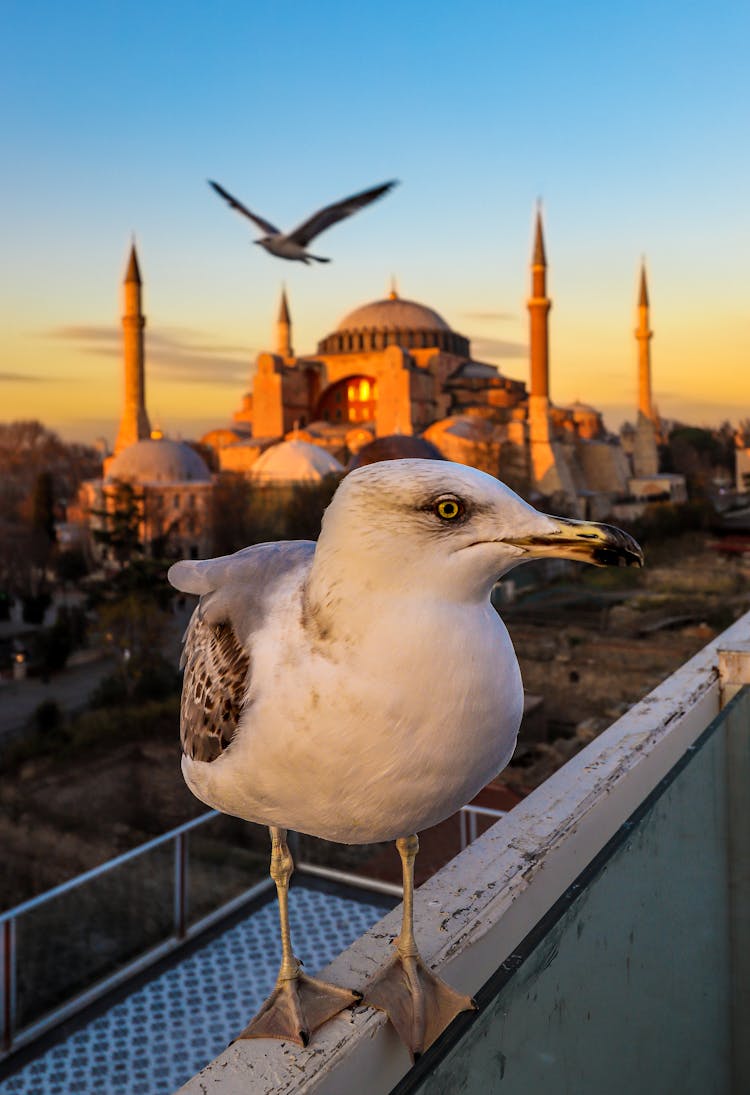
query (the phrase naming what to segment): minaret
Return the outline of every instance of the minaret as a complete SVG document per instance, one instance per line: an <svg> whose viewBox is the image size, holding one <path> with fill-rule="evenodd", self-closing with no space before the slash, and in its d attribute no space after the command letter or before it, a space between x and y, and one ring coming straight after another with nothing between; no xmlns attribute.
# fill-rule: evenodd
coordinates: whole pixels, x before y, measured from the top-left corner
<svg viewBox="0 0 750 1095"><path fill-rule="evenodd" d="M547 265L544 245L541 212L541 208L537 207L534 249L531 267L532 275L532 294L527 303L530 316L530 396L549 399L549 359L548 336L548 314L552 305L547 295L546 282Z"/></svg>
<svg viewBox="0 0 750 1095"><path fill-rule="evenodd" d="M645 262L642 261L638 305L638 326L635 331L635 336L638 343L638 405L636 429L632 458L634 474L638 478L649 478L659 473L659 456L657 440L657 415L652 401L650 347L652 332L649 328L649 302L646 277Z"/></svg>
<svg viewBox="0 0 750 1095"><path fill-rule="evenodd" d="M530 316L530 384L528 404L528 432L531 482L535 488L545 495L564 494L570 507L575 509L576 489L562 448L556 439L549 412L549 369L548 314L552 305L547 295L546 276L547 266L543 236L541 209L537 206L534 246L531 267L532 277L531 296L527 303Z"/></svg>
<svg viewBox="0 0 750 1095"><path fill-rule="evenodd" d="M145 318L142 313L141 294L141 279L135 246L133 242L124 281L122 326L123 330L124 395L122 415L114 450L115 454L139 440L146 439L150 437L150 426L145 405L144 362L143 330L145 326Z"/></svg>
<svg viewBox="0 0 750 1095"><path fill-rule="evenodd" d="M655 420L652 398L651 377L650 344L653 333L649 328L649 302L646 275L645 262L642 262L638 306L638 326L635 332L635 336L638 343L638 411L651 421Z"/></svg>
<svg viewBox="0 0 750 1095"><path fill-rule="evenodd" d="M276 353L285 358L293 357L293 349L291 339L291 330L292 326L285 287L283 286L277 322L277 342Z"/></svg>

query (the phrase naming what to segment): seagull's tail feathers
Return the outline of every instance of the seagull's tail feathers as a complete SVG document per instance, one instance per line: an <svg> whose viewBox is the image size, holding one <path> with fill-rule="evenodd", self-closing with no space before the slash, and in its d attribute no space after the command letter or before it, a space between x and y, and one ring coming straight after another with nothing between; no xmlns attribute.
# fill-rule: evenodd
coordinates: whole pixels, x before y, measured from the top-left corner
<svg viewBox="0 0 750 1095"><path fill-rule="evenodd" d="M308 253L307 257L319 263L329 263L332 259L313 255Z"/></svg>

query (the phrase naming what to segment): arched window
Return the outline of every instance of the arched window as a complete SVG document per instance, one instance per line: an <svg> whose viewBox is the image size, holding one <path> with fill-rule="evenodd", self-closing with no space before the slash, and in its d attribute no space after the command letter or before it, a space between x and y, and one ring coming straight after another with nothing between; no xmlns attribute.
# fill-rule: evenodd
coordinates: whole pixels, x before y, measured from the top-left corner
<svg viewBox="0 0 750 1095"><path fill-rule="evenodd" d="M343 379L330 387L322 396L317 408L315 417L331 422L347 421L360 423L374 420L377 406L377 385L374 378L358 374Z"/></svg>

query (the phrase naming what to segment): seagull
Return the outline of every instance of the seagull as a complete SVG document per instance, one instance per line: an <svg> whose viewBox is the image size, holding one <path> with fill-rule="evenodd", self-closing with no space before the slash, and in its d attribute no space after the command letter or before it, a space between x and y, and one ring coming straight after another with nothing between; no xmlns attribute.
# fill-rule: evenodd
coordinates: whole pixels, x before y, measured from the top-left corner
<svg viewBox="0 0 750 1095"><path fill-rule="evenodd" d="M419 832L453 815L505 767L513 752L524 707L520 669L506 628L489 601L493 584L515 565L547 555L601 565L642 565L642 550L630 536L614 527L542 515L494 477L462 464L405 458L362 466L342 480L324 516L319 540L259 544L222 558L174 563L168 577L176 589L201 596L184 638L181 716L182 772L189 788L204 804L270 828L271 868L279 899L282 959L275 990L239 1038L274 1037L306 1045L312 1031L341 1010L360 1002L360 994L304 975L290 943L287 898L293 864L287 843L287 829L351 845L394 839L403 864L403 923L392 956L365 991L363 1003L385 1010L415 1060L460 1012L476 1005L430 972L418 953L413 924L414 872Z"/></svg>
<svg viewBox="0 0 750 1095"><path fill-rule="evenodd" d="M328 205L315 213L291 232L286 234L269 222L252 212L215 181L209 180L211 187L235 209L254 222L266 234L255 242L272 254L280 258L299 261L309 264L310 260L326 264L330 259L310 254L306 249L310 242L325 230L384 195L398 183L395 179Z"/></svg>

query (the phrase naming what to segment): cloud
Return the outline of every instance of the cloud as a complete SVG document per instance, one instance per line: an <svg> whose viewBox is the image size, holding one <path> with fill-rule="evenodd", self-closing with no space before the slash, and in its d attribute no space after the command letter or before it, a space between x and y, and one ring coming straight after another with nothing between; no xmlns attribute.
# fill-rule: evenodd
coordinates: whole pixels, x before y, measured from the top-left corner
<svg viewBox="0 0 750 1095"><path fill-rule="evenodd" d="M63 378L31 374L0 371L0 382L15 382L48 383ZM71 378L65 377L66 381Z"/></svg>
<svg viewBox="0 0 750 1095"><path fill-rule="evenodd" d="M42 332L42 337L60 340L109 345L121 342L121 333L119 328L112 326L64 326L55 328Z"/></svg>
<svg viewBox="0 0 750 1095"><path fill-rule="evenodd" d="M524 344L508 340L489 338L471 339L472 356L479 357L486 357L506 359L521 359L528 357L528 347Z"/></svg>
<svg viewBox="0 0 750 1095"><path fill-rule="evenodd" d="M489 321L493 322L498 321L509 321L518 319L516 314L508 312L498 311L470 311L462 313L462 318L480 321Z"/></svg>
<svg viewBox="0 0 750 1095"><path fill-rule="evenodd" d="M185 327L147 329L145 333L146 361L150 378L233 386L246 382L251 361L256 351L252 347L223 343L204 332ZM81 352L119 358L122 354L122 334L117 326L92 326L62 326L43 333L45 337L78 343Z"/></svg>

